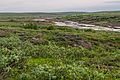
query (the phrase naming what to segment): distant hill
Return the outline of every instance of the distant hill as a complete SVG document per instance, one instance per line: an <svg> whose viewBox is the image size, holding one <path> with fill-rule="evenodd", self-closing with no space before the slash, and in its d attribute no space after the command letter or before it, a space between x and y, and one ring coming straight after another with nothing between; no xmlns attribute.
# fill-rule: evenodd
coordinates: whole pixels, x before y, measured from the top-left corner
<svg viewBox="0 0 120 80"><path fill-rule="evenodd" d="M100 12L57 12L51 13L39 12L35 12L21 13L0 13L0 17L19 17L17 16L22 17L54 17L65 16L69 15L82 14L109 14L107 15L111 14L115 14L120 15L120 11L102 11Z"/></svg>
<svg viewBox="0 0 120 80"><path fill-rule="evenodd" d="M63 12L49 13L41 13L37 12L35 13L0 13L0 17L15 17L19 16L28 17L56 17L69 15L78 14L84 13L82 12Z"/></svg>

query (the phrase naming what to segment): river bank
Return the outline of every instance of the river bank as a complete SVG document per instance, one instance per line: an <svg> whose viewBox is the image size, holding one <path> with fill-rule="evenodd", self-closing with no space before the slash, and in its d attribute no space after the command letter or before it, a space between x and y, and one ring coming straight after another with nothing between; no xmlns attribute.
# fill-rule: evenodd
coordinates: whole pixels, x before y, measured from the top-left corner
<svg viewBox="0 0 120 80"><path fill-rule="evenodd" d="M115 28L112 28L100 26L88 24L81 24L76 22L70 21L66 21L62 22L54 22L56 26L64 26L76 28L81 29L89 29L98 30L111 31L120 32L120 28L118 26L115 30Z"/></svg>

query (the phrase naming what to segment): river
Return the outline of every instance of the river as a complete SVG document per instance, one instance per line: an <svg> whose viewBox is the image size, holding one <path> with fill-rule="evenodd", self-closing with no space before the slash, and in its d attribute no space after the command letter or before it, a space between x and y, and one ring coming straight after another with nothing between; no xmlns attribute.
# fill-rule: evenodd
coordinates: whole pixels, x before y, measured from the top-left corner
<svg viewBox="0 0 120 80"><path fill-rule="evenodd" d="M54 22L56 26L64 26L76 28L81 29L89 29L98 30L111 31L120 32L120 27L118 27L118 29L111 28L99 26L88 24L80 24L76 22L70 21L65 21L63 22Z"/></svg>

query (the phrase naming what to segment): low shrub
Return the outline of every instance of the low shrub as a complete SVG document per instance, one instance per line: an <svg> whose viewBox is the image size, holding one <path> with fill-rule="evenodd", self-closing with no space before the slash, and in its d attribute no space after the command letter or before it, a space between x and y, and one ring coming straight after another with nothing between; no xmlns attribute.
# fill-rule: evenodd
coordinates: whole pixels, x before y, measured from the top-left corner
<svg viewBox="0 0 120 80"><path fill-rule="evenodd" d="M47 30L54 30L56 28L54 26L51 26L47 27Z"/></svg>
<svg viewBox="0 0 120 80"><path fill-rule="evenodd" d="M109 76L102 72L100 72L93 70L89 69L89 68L76 65L65 65L56 67L54 66L50 66L46 64L44 65L39 65L35 67L32 69L31 70L30 75L26 74L21 74L19 78L21 79L19 80L33 80L31 79L38 80L103 80L110 79L111 76Z"/></svg>
<svg viewBox="0 0 120 80"><path fill-rule="evenodd" d="M31 23L27 24L25 24L24 27L26 29L35 29L35 30L39 29L38 25Z"/></svg>

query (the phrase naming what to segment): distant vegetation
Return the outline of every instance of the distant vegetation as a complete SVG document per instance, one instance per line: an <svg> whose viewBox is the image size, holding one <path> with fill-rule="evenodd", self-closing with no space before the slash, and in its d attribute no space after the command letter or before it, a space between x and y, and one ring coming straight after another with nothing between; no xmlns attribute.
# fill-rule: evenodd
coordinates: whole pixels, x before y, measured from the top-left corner
<svg viewBox="0 0 120 80"><path fill-rule="evenodd" d="M65 27L60 27L52 25L52 23L44 22L35 22L30 20L30 18L25 21L21 21L21 19L26 19L25 17L20 19L18 17L13 20L9 21L0 22L0 80L119 80L120 78L120 34L119 32L101 31L96 31L89 29L83 30L82 28L81 30L73 28ZM77 17L65 17L63 18L66 19L70 18L70 20L76 21L81 20L80 15L75 16ZM112 17L108 15L109 19L106 19L106 17L96 17L99 18L98 22L105 18L104 22L105 21L115 19L115 21L120 17L114 18L110 18ZM90 17L95 18L93 14L93 17L91 15ZM7 18L3 20L7 20L10 18ZM19 21L14 21L17 19ZM82 20L86 15L84 17L84 14ZM12 16L10 19L13 18ZM77 18L75 19L72 18Z"/></svg>
<svg viewBox="0 0 120 80"><path fill-rule="evenodd" d="M101 13L92 13L80 14L76 14L63 17L62 19L67 20L80 22L78 23L86 23L99 25L107 27L111 26L112 27L116 26L120 26L120 12L112 12L114 13L110 12L102 12L104 13L100 12Z"/></svg>
<svg viewBox="0 0 120 80"><path fill-rule="evenodd" d="M37 12L39 13L0 13L0 17L3 18L13 18L11 17L16 18L24 18L22 17L26 18L30 17L29 18L35 17L36 18L37 17L46 18L50 17L48 18L58 17L70 15L75 14L81 14L81 12L64 12L50 13L43 13Z"/></svg>
<svg viewBox="0 0 120 80"><path fill-rule="evenodd" d="M22 26L26 29L33 29L37 30L39 28L38 25L37 25L33 23L28 23L30 24L26 24Z"/></svg>

